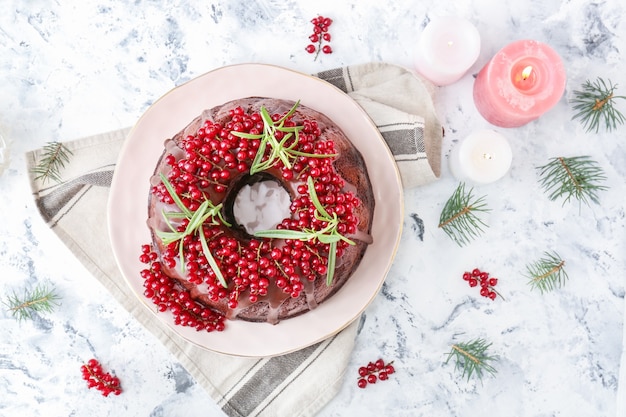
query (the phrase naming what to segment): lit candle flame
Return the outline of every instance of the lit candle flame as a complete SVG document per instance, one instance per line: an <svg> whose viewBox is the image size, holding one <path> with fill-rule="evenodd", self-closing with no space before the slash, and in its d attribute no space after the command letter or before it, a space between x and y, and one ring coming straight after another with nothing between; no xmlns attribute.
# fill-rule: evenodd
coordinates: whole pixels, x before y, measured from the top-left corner
<svg viewBox="0 0 626 417"><path fill-rule="evenodd" d="M527 80L530 76L533 70L533 67L531 66L526 66L522 72L522 80Z"/></svg>
<svg viewBox="0 0 626 417"><path fill-rule="evenodd" d="M454 42L451 40L447 42L448 47L449 47L453 46Z"/></svg>

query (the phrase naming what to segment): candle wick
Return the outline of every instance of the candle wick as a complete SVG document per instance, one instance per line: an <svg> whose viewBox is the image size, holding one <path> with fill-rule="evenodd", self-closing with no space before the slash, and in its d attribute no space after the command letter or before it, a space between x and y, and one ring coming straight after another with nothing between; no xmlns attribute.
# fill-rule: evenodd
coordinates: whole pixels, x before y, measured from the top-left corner
<svg viewBox="0 0 626 417"><path fill-rule="evenodd" d="M493 159L493 156L489 153L484 153L483 156L484 159L488 159L489 160Z"/></svg>

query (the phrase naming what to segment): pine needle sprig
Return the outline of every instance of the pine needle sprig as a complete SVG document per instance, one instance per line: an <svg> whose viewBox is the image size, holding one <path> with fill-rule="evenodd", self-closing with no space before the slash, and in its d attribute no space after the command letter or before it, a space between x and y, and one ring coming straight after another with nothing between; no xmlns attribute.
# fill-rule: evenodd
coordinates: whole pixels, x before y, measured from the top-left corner
<svg viewBox="0 0 626 417"><path fill-rule="evenodd" d="M65 164L69 163L69 158L72 153L64 144L56 141L46 143L42 150L43 151L42 156L35 167L32 168L32 172L36 175L35 180L40 180L44 183L51 179L57 182L61 182L60 174L60 170L65 167Z"/></svg>
<svg viewBox="0 0 626 417"><path fill-rule="evenodd" d="M455 362L455 370L462 369L462 376L466 376L468 381L474 374L480 381L485 374L495 375L497 371L493 365L500 358L491 355L488 351L492 344L483 339L479 338L468 342L453 344L445 362L446 364L453 358Z"/></svg>
<svg viewBox="0 0 626 417"><path fill-rule="evenodd" d="M565 263L556 252L544 252L544 257L535 262L531 263L526 266L528 282L532 289L538 289L542 294L563 286L568 277L564 267Z"/></svg>
<svg viewBox="0 0 626 417"><path fill-rule="evenodd" d="M484 201L484 197L474 197L472 193L473 189L466 192L464 183L460 183L452 195L446 203L441 213L438 227L440 228L460 246L467 244L473 239L479 236L483 231L483 227L489 227L476 214L489 211Z"/></svg>
<svg viewBox="0 0 626 417"><path fill-rule="evenodd" d="M3 302L14 318L21 322L28 319L32 319L36 313L49 313L53 311L55 307L60 305L59 301L61 298L56 292L55 288L44 284L38 284L33 290L24 290L22 296L13 291Z"/></svg>
<svg viewBox="0 0 626 417"><path fill-rule="evenodd" d="M564 198L563 205L569 201L572 197L589 205L591 201L599 204L597 193L608 189L608 187L598 184L606 179L603 169L599 165L599 164L588 156L577 156L575 157L560 157L552 158L546 165L536 168L540 170L540 184L547 194L549 199L553 201L559 198Z"/></svg>
<svg viewBox="0 0 626 417"><path fill-rule="evenodd" d="M571 120L579 119L587 132L595 131L597 134L602 124L608 132L617 128L617 125L626 122L626 118L614 105L615 99L626 99L626 96L616 96L614 93L618 85L613 85L611 81L605 82L602 78L598 77L594 82L586 81L582 86L582 90L577 90L573 91L574 97L572 101L575 113Z"/></svg>

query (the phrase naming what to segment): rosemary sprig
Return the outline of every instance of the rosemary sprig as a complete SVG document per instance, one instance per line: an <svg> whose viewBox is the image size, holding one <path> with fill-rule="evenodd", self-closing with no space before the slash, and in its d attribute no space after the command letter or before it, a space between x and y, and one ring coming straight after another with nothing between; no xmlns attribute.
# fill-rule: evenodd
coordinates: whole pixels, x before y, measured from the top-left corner
<svg viewBox="0 0 626 417"><path fill-rule="evenodd" d="M36 175L35 180L40 180L44 183L51 179L57 182L61 182L60 174L60 170L65 167L65 164L69 162L69 157L73 153L63 144L56 141L46 143L42 150L43 151L42 156L35 167L33 167L31 171Z"/></svg>
<svg viewBox="0 0 626 417"><path fill-rule="evenodd" d="M263 133L258 135L242 132L232 131L231 133L235 136L246 139L260 139L260 144L250 169L250 175L269 169L279 160L289 169L291 169L295 160L301 156L320 158L325 158L335 156L334 154L314 154L302 152L296 149L299 141L299 133L303 126L285 126L285 122L293 115L299 105L298 100L287 113L275 122L265 107L261 107L260 113L264 126ZM270 147L269 155L265 158L266 148ZM287 145L290 139L292 139L291 144Z"/></svg>
<svg viewBox="0 0 626 417"><path fill-rule="evenodd" d="M53 311L55 307L60 305L59 301L61 298L56 292L55 288L41 283L31 290L25 290L21 296L14 292L7 297L3 302L13 316L20 322L24 320L31 319L37 313L49 313Z"/></svg>
<svg viewBox="0 0 626 417"><path fill-rule="evenodd" d="M538 289L542 294L563 286L568 277L564 267L565 263L556 252L544 252L544 257L535 262L526 265L528 282L532 289Z"/></svg>
<svg viewBox="0 0 626 417"><path fill-rule="evenodd" d="M589 156L577 156L575 157L558 157L550 159L550 162L543 166L536 168L540 170L540 184L548 196L551 201L564 197L563 205L573 197L576 199L589 205L591 201L598 203L597 192L606 190L609 188L598 184L606 178L603 171L596 161L592 160Z"/></svg>
<svg viewBox="0 0 626 417"><path fill-rule="evenodd" d="M455 361L455 369L462 369L462 376L467 376L468 382L472 375L476 375L480 381L485 373L493 375L497 372L492 363L497 361L499 357L488 354L488 350L492 345L485 340L480 338L467 342L453 344L445 362L447 364L453 357Z"/></svg>
<svg viewBox="0 0 626 417"><path fill-rule="evenodd" d="M184 248L183 241L186 236L194 234L198 234L204 254L207 260L223 287L227 289L228 285L220 269L209 248L203 232L203 224L210 219L210 224L217 224L221 223L226 225L231 226L223 217L221 212L222 204L215 206L207 197L194 213L186 207L165 175L161 173L160 177L168 192L181 212L162 212L165 221L171 231L155 231L160 239L167 245L178 240L179 252L179 256L183 272L185 268L184 259ZM188 222L184 231L178 231L171 221L173 219L186 219Z"/></svg>
<svg viewBox="0 0 626 417"><path fill-rule="evenodd" d="M438 227L440 228L460 246L469 243L469 241L479 236L483 231L482 226L488 227L477 215L477 213L489 211L484 201L484 197L475 198L472 194L473 188L465 193L465 184L461 182L446 203L441 213Z"/></svg>
<svg viewBox="0 0 626 417"><path fill-rule="evenodd" d="M616 96L614 93L618 85L613 85L611 81L605 82L602 78L598 77L593 83L588 80L582 85L582 90L574 90L574 98L572 99L573 109L577 112L573 115L572 120L579 119L587 132L595 131L597 134L602 124L609 131L616 129L618 124L623 124L626 120L623 114L615 108L614 103L616 99L626 99L626 96Z"/></svg>
<svg viewBox="0 0 626 417"><path fill-rule="evenodd" d="M336 213L330 215L321 204L315 190L313 179L309 176L307 180L308 193L316 209L314 214L317 219L327 223L323 229L319 230L308 229L298 230L272 229L270 230L256 231L254 237L270 238L289 239L307 241L315 239L322 243L329 245L326 283L329 287L333 280L336 261L336 252L337 242L342 240L354 246L355 242L345 237L338 232L337 228L339 221Z"/></svg>

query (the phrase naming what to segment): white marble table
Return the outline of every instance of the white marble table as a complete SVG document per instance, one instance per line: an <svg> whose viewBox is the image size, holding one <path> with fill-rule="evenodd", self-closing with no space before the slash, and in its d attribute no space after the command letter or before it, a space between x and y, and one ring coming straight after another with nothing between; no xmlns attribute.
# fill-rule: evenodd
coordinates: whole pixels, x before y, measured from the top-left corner
<svg viewBox="0 0 626 417"><path fill-rule="evenodd" d="M482 35L482 50L477 62L460 82L439 89L434 101L446 132L443 145L444 167L440 181L406 192L404 229L401 246L384 288L367 311L343 388L337 397L322 410L321 416L593 416L625 416L626 377L620 378L624 316L626 229L624 206L626 167L625 125L615 133L588 134L571 118L570 95L587 79L602 76L626 88L623 53L626 49L626 7L623 2L474 0L461 3L421 0L383 2L359 1L221 1L53 2L5 0L0 18L0 125L10 145L11 161L0 178L0 202L4 220L0 227L0 296L40 282L53 282L64 300L56 311L19 325L4 308L0 314L0 416L65 416L223 416L221 411L161 344L116 303L42 222L32 201L23 154L52 140L68 140L132 125L147 107L167 90L209 70L232 63L263 62L308 72L371 61L384 61L412 68L416 41L430 17L454 13L472 20ZM436 228L443 204L457 184L445 163L453 144L474 130L492 127L476 111L471 96L473 76L502 45L523 37L547 42L563 57L568 73L567 90L557 106L538 120L520 128L499 130L509 138L514 154L511 174L497 183L477 188L491 206L486 234L462 249ZM536 167L552 156L592 155L606 171L609 190L600 194L601 204L588 207L549 201L538 187ZM442 362L452 340L485 336L501 358L496 378L467 382ZM95 353L104 358L132 358L121 372L127 390L121 397L105 398L86 390L76 364ZM526 264L548 249L556 249L567 262L569 281L559 290L543 295L530 291L523 274ZM319 13L333 18L333 53L315 61L304 51L312 17ZM494 302L477 296L462 282L459 272L481 265L500 277L499 289L506 299ZM395 361L397 372L389 381L361 390L356 385L357 366L379 357Z"/></svg>

